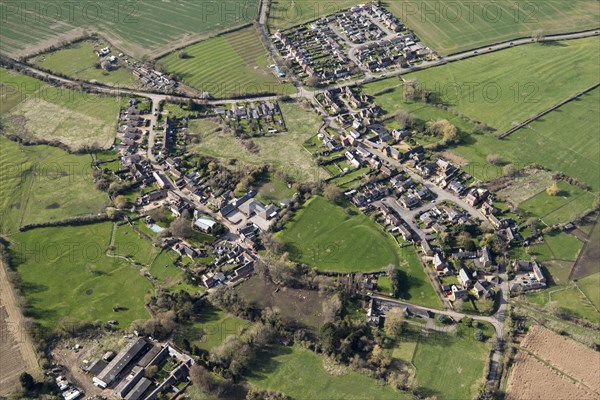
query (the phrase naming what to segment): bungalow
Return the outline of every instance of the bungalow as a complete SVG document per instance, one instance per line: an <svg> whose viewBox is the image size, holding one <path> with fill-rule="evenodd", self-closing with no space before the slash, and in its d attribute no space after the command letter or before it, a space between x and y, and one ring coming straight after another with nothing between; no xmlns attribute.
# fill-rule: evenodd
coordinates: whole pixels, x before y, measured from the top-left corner
<svg viewBox="0 0 600 400"><path fill-rule="evenodd" d="M468 297L468 291L465 289L459 289L456 285L452 285L452 289L451 287L452 292L449 298L451 301L455 301L459 299L467 299Z"/></svg>
<svg viewBox="0 0 600 400"><path fill-rule="evenodd" d="M433 251L427 240L423 239L421 243L421 246L422 250L426 256L433 256Z"/></svg>
<svg viewBox="0 0 600 400"><path fill-rule="evenodd" d="M413 236L410 230L405 227L404 225L400 224L401 225L397 225L400 233L405 241L411 241L413 238Z"/></svg>
<svg viewBox="0 0 600 400"><path fill-rule="evenodd" d="M416 194L417 197L422 201L431 197L431 192L430 190L426 188L421 188L423 189L418 190Z"/></svg>
<svg viewBox="0 0 600 400"><path fill-rule="evenodd" d="M443 271L447 266L443 259L442 258L439 253L435 253L435 255L433 261L433 265L438 274Z"/></svg>
<svg viewBox="0 0 600 400"><path fill-rule="evenodd" d="M471 290L471 292L474 296L475 298L479 299L482 297L487 297L489 294L488 290L479 282L476 282Z"/></svg>
<svg viewBox="0 0 600 400"><path fill-rule="evenodd" d="M465 188L459 181L455 180L454 180L448 185L448 189L454 192L459 195L463 193L465 189Z"/></svg>
<svg viewBox="0 0 600 400"><path fill-rule="evenodd" d="M405 208L408 209L414 207L419 204L419 200L415 197L411 196L402 196L399 200L400 205Z"/></svg>

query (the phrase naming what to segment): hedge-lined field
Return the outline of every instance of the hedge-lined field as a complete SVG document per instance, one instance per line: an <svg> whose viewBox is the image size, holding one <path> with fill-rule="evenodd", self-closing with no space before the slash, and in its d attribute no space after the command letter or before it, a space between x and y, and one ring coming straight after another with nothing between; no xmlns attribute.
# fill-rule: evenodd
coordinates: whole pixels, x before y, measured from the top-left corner
<svg viewBox="0 0 600 400"><path fill-rule="evenodd" d="M107 194L94 188L90 156L70 154L58 148L47 146L23 146L0 136L0 220L1 232L6 233L15 232L19 227L28 224L56 221L80 215L98 214L109 201Z"/></svg>
<svg viewBox="0 0 600 400"><path fill-rule="evenodd" d="M50 85L39 80L4 69L0 68L0 83L4 88L5 97L0 99L1 113L3 117L5 133L12 134L28 140L35 141L39 140L51 142L59 142L75 150L85 147L108 148L113 144L116 133L116 126L121 99L102 95L88 94Z"/></svg>
<svg viewBox="0 0 600 400"><path fill-rule="evenodd" d="M15 246L13 255L14 265L22 281L21 289L28 302L27 313L49 331L60 327L59 321L66 316L79 320L92 321L99 320L103 322L116 319L121 327L127 327L133 320L149 318L149 314L144 306L145 295L153 292L151 283L141 275L139 270L124 260L106 255L113 226L112 222L76 227L41 228L14 235ZM118 305L121 309L115 312L112 308Z"/></svg>
<svg viewBox="0 0 600 400"><path fill-rule="evenodd" d="M423 87L433 92L439 102L447 106L451 110L462 114L474 120L485 122L499 133L511 128L514 122L520 122L597 83L598 79L598 71L597 60L600 56L600 38L594 37L546 44L533 44L520 46L459 61L405 75L401 78L408 80L416 80ZM397 78L390 79L364 85L368 94L376 93L391 87L397 88L376 97L375 102L387 111L394 110L403 102L403 88Z"/></svg>
<svg viewBox="0 0 600 400"><path fill-rule="evenodd" d="M564 33L599 28L600 10L595 0L566 1L562 0L519 0L502 2L492 1L475 2L468 0L449 1L429 0L388 0L381 3L412 29L420 39L441 55L445 55L521 37L528 37L540 29L546 34Z"/></svg>
<svg viewBox="0 0 600 400"><path fill-rule="evenodd" d="M218 31L253 21L258 14L259 0L174 0L166 1L144 0L119 0L107 2L67 2L60 0L47 0L43 2L28 4L24 2L8 2L2 11L5 16L2 21L2 43L1 52L16 55L21 55L53 44L58 45L64 40L80 36L86 31L96 31L108 37L112 43L127 53L138 57L164 47L175 41L180 41L213 31Z"/></svg>
<svg viewBox="0 0 600 400"><path fill-rule="evenodd" d="M182 59L179 52L175 52L159 60L166 66L168 72L179 75L184 82L200 90L206 91L213 97L239 97L250 94L295 93L292 85L281 85L269 66L272 62L254 27L249 27L240 30L215 37L183 49L188 56Z"/></svg>

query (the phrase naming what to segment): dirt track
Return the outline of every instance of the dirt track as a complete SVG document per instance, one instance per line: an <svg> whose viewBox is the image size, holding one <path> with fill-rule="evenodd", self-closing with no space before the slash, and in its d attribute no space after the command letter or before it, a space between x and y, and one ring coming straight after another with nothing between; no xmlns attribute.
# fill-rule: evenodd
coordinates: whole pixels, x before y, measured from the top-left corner
<svg viewBox="0 0 600 400"><path fill-rule="evenodd" d="M30 338L23 328L23 317L20 310L14 293L10 283L9 283L4 265L0 262L0 375L0 395L5 395L11 393L19 383L19 376L22 372L27 371L35 377L40 373L40 371Z"/></svg>

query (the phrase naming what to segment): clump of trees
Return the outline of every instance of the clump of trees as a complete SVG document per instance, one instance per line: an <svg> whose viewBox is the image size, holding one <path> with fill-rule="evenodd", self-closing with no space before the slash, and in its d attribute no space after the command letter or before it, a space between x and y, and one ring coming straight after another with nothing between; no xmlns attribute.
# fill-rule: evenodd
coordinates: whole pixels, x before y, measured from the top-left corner
<svg viewBox="0 0 600 400"><path fill-rule="evenodd" d="M390 280L390 284L392 296L397 297L400 295L401 289L401 284L400 273L394 264L389 264L386 269L387 274Z"/></svg>
<svg viewBox="0 0 600 400"><path fill-rule="evenodd" d="M343 196L339 189L336 185L332 184L327 184L323 190L323 194L326 199L331 202L335 204L339 204L343 201Z"/></svg>
<svg viewBox="0 0 600 400"><path fill-rule="evenodd" d="M407 129L411 129L415 127L418 121L416 117L412 114L406 111L401 110L403 111L398 112L394 118L397 123L400 124L402 128Z"/></svg>
<svg viewBox="0 0 600 400"><path fill-rule="evenodd" d="M496 154L488 154L486 158L486 160L489 164L494 165L498 165L502 163L502 158L500 155Z"/></svg>
<svg viewBox="0 0 600 400"><path fill-rule="evenodd" d="M403 311L398 308L393 308L387 313L384 327L385 331L390 337L395 338L399 337L402 333L403 329L405 316Z"/></svg>
<svg viewBox="0 0 600 400"><path fill-rule="evenodd" d="M551 196L558 196L560 193L560 189L557 184L558 183L554 182L546 189L547 194Z"/></svg>
<svg viewBox="0 0 600 400"><path fill-rule="evenodd" d="M427 133L433 136L441 137L443 143L447 145L448 144L455 143L458 139L458 133L457 128L446 119L440 119L434 122L429 122L427 125Z"/></svg>
<svg viewBox="0 0 600 400"><path fill-rule="evenodd" d="M429 103L432 92L426 89L419 84L417 80L409 80L404 83L404 87L403 96L405 101L411 102L415 102L420 101L420 102Z"/></svg>

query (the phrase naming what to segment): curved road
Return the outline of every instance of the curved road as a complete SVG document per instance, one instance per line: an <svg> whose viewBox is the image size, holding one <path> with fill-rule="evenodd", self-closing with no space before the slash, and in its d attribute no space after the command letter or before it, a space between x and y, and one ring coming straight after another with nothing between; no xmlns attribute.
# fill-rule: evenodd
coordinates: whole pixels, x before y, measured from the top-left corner
<svg viewBox="0 0 600 400"><path fill-rule="evenodd" d="M388 78L434 67L448 63L481 55L516 46L533 43L533 38L524 38L503 42L475 50L471 50L440 58L436 60L424 62L419 65L407 68L400 68L393 71L383 73L375 78L369 77L348 81L316 90L310 90L303 87L298 88L298 93L288 95L293 98L307 98L311 100L318 94L334 88L341 88ZM139 90L109 87L86 82L84 83L57 76L38 69L33 66L10 59L13 63L25 69L38 78L44 80L50 79L59 82L74 85L78 85L98 91L99 93L118 96L139 96L161 101L168 99L176 99L186 101L190 99L214 105L235 103L241 101L252 101L271 100L285 95L263 96L224 99L209 99L191 96L160 94ZM600 30L596 29L584 32L556 35L550 35L546 37L546 41L568 40L589 37L600 35ZM262 9L260 20L263 20L266 10Z"/></svg>

